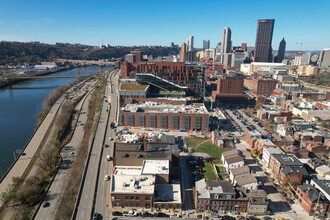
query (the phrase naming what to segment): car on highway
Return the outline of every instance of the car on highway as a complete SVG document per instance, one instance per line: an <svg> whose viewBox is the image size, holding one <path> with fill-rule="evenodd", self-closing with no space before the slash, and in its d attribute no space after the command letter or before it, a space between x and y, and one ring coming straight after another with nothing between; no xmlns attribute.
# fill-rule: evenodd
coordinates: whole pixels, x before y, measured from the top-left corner
<svg viewBox="0 0 330 220"><path fill-rule="evenodd" d="M46 203L45 201L42 205L43 208L45 208L50 206L50 203L46 201Z"/></svg>
<svg viewBox="0 0 330 220"><path fill-rule="evenodd" d="M110 146L108 144L104 144L103 147L106 148Z"/></svg>
<svg viewBox="0 0 330 220"><path fill-rule="evenodd" d="M99 214L98 213L94 213L92 219L94 220L98 220L99 218Z"/></svg>
<svg viewBox="0 0 330 220"><path fill-rule="evenodd" d="M109 175L105 175L104 180L107 181L111 178L110 177Z"/></svg>

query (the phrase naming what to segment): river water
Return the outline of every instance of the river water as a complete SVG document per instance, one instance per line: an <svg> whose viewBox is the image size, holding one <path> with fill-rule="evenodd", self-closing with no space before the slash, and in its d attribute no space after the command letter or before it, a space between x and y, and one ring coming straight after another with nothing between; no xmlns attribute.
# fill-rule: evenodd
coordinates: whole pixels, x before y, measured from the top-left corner
<svg viewBox="0 0 330 220"><path fill-rule="evenodd" d="M50 93L52 89L69 83L75 80L75 78L49 78L45 79L38 79L27 81L13 85L12 89L5 88L0 90L0 178L5 173L14 161L17 156L19 149L23 149L34 132L36 128L35 124L37 120L36 117L38 113L42 110L42 102ZM50 75L65 75L69 76L74 75L89 75L103 70L98 66L89 66L67 70L52 74Z"/></svg>

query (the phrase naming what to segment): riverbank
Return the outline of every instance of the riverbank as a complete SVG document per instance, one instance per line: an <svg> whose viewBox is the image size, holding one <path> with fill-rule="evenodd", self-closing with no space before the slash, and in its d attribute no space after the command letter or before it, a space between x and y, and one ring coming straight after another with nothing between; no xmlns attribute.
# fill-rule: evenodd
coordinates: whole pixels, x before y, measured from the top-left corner
<svg viewBox="0 0 330 220"><path fill-rule="evenodd" d="M23 77L26 76L30 77L39 76L44 76L72 69L77 68L89 66L90 65L69 65L62 67L58 67L54 69L42 71L35 72L29 73L22 75ZM0 89L3 88L17 84L28 80L31 80L31 78L25 78L27 79L21 78L18 79L14 77L17 75L15 75L12 77L0 78Z"/></svg>

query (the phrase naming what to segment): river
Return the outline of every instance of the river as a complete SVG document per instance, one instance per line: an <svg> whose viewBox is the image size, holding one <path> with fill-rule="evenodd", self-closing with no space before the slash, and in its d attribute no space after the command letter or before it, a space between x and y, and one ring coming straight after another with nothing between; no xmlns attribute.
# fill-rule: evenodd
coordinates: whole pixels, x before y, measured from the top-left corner
<svg viewBox="0 0 330 220"><path fill-rule="evenodd" d="M15 84L12 89L5 88L0 90L0 176L1 178L14 161L17 156L17 151L19 154L19 149L23 149L34 132L36 128L36 116L42 109L42 102L50 93L52 89L69 83L75 80L75 78L47 78L43 79L36 79ZM50 75L65 75L69 76L74 75L89 75L100 71L104 69L94 65L58 72Z"/></svg>

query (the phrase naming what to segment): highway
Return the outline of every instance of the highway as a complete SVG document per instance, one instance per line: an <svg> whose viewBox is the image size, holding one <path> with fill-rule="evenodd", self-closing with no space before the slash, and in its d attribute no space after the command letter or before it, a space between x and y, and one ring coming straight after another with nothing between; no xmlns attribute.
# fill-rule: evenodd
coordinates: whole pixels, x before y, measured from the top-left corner
<svg viewBox="0 0 330 220"><path fill-rule="evenodd" d="M108 114L107 111L109 104L108 100L110 96L111 90L110 85L109 87L108 82L105 91L105 97L103 101L102 109L101 110L99 122L97 126L93 144L92 144L88 161L86 167L85 175L82 182L82 189L80 194L78 197L77 205L73 219L90 219L92 215L93 205L95 193L95 189L97 181L99 166L100 159L105 159L101 158L102 150L105 137L106 126L108 126L107 121ZM110 78L113 73L117 72L117 70L113 70L108 76L108 81L111 82ZM104 181L104 175L101 180Z"/></svg>
<svg viewBox="0 0 330 220"><path fill-rule="evenodd" d="M104 179L105 175L111 175L112 162L106 160L107 155L113 156L113 145L114 141L111 141L111 138L115 139L114 129L111 129L110 124L117 121L118 107L118 79L117 81L118 72L116 72L111 76L109 85L112 89L111 97L108 97L111 102L111 106L109 119L108 124L105 141L105 145L106 144L110 146L107 148L103 148L100 165L97 186L96 190L95 205L94 213L98 213L103 216L103 219L110 219L110 214L108 206L111 206L110 200L109 196L110 196L109 192L110 188L110 181L105 181Z"/></svg>
<svg viewBox="0 0 330 220"><path fill-rule="evenodd" d="M90 98L92 94L92 88L85 98L81 100L79 104L76 106L75 110L77 113L77 122L75 130L70 142L65 146L63 148L61 152L61 156L63 160L62 164L59 169L53 182L43 202L49 202L50 206L45 208L41 206L35 218L40 220L47 219L55 219L56 211L60 206L60 202L63 196L64 191L68 183L65 179L69 178L71 164L75 161L76 150L80 143L83 137L84 133L84 127L80 124L85 124L87 120L88 107Z"/></svg>

